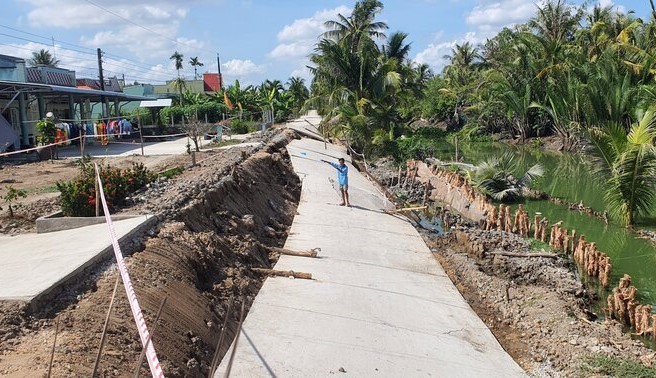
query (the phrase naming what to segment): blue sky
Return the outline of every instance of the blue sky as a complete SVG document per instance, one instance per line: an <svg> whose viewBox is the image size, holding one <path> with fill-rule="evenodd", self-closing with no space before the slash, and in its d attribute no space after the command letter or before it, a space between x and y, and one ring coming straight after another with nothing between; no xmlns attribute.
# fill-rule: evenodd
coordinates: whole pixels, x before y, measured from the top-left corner
<svg viewBox="0 0 656 378"><path fill-rule="evenodd" d="M310 77L306 69L307 57L320 34L324 31L323 22L334 18L338 12L348 16L355 1L321 0L10 0L3 0L3 16L0 22L0 54L29 57L32 51L44 48L54 51L62 67L77 71L77 77L97 77L96 48L101 48L106 54L104 61L105 76L124 75L128 82L161 82L174 78L176 74L170 55L176 50L185 55L183 74L188 80L194 76L193 69L188 63L189 57L198 57L205 65L198 72L217 72L216 53L221 55L221 70L228 84L238 79L247 84L256 84L267 78L285 81L291 76ZM443 56L449 53L453 44L468 41L482 43L503 27L525 21L535 14L537 1L515 0L383 0L384 10L379 19L386 22L392 31L405 31L412 43L411 57L417 62L429 64L436 72L444 66ZM621 11L634 10L638 17L648 18L650 3L646 0L601 0L602 5L612 5Z"/></svg>

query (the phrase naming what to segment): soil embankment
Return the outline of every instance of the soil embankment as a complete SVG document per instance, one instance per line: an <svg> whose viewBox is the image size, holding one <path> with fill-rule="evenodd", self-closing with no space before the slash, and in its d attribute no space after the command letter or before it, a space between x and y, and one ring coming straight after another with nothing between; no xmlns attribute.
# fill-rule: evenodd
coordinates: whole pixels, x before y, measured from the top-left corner
<svg viewBox="0 0 656 378"><path fill-rule="evenodd" d="M249 148L220 152L174 179L154 186L140 195L126 211L147 210L158 215L161 221L141 243L133 243L142 246L126 262L160 360L167 376L207 376L229 302L234 300L224 341L220 353L225 353L235 335L242 300L248 309L265 278L250 268L270 268L279 257L267 247L279 247L283 245L295 214L300 194L300 183L293 171L284 147L294 134L283 132L277 134L260 150ZM52 307L35 314L25 314L19 303L3 303L0 321L0 375L31 376L47 372L57 319L59 324L52 376L89 376L92 370L107 309L118 274L114 264L108 263L94 271L81 285L67 288L53 303ZM141 350L141 346L124 291L119 288L99 369L102 376L132 376ZM153 323L158 307L166 296L167 300L157 326ZM145 362L141 374L147 374Z"/></svg>

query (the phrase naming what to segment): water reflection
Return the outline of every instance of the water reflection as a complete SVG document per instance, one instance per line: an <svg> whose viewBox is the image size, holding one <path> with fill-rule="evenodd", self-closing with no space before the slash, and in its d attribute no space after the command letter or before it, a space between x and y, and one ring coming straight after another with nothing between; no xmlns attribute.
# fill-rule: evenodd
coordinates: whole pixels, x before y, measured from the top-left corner
<svg viewBox="0 0 656 378"><path fill-rule="evenodd" d="M613 223L607 224L601 219L577 212L569 210L567 206L555 204L548 201L528 201L525 205L530 214L540 212L553 223L562 220L566 229L577 229L577 234L586 236L586 240L596 242L600 250L608 254L613 265L611 285L616 285L620 277L625 273L631 275L642 301L656 304L656 279L652 276L656 268L656 247L650 242L639 237L625 228ZM579 154L561 153L554 153L496 143L459 143L459 161L476 164L491 157L499 156L510 149L514 152L521 169L525 170L538 162L545 168L545 175L534 183L535 187L554 197L562 198L571 203L582 203L599 212L605 210L603 192L599 182L593 177L591 167L584 157ZM442 160L454 160L455 147L444 140L436 142L436 157Z"/></svg>

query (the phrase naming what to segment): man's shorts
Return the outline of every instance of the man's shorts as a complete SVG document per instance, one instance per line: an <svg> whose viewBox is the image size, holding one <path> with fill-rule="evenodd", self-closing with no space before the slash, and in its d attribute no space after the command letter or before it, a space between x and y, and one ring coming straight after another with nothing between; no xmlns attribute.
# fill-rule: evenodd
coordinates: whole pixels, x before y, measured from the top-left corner
<svg viewBox="0 0 656 378"><path fill-rule="evenodd" d="M348 191L348 184L341 185L341 183L339 186L340 190L347 191Z"/></svg>

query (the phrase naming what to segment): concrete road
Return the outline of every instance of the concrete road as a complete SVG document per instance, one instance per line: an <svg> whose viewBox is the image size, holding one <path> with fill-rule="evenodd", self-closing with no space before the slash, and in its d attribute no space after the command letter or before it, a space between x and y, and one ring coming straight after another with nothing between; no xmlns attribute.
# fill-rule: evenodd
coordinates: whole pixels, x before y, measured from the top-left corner
<svg viewBox="0 0 656 378"><path fill-rule="evenodd" d="M294 140L288 147L295 170L303 181L301 202L284 248L295 250L321 248L320 259L282 256L275 269L312 273L313 280L267 278L243 325L231 374L236 377L321 377L334 375L396 377L434 376L439 377L525 377L524 372L503 349L489 330L458 292L417 232L407 220L382 212L390 205L372 184L350 166L349 183L353 207L339 207L335 169L318 161L324 159L335 161L340 156L348 158L341 149L315 140ZM223 378L233 345L214 376Z"/></svg>
<svg viewBox="0 0 656 378"><path fill-rule="evenodd" d="M113 253L106 223L69 230L38 234L22 234L15 236L0 236L0 300L17 300L30 301L36 297L47 294L62 282L93 263L107 253ZM119 240L127 236L133 231L148 222L153 216L139 216L131 219L113 222Z"/></svg>
<svg viewBox="0 0 656 378"><path fill-rule="evenodd" d="M91 145L86 145L84 153L94 157L116 157L137 155L141 155L141 144L117 140L105 146L98 143ZM177 155L186 153L188 142L194 145L185 137L177 137L170 140L164 141L144 142L144 155L150 156L155 155ZM67 146L59 149L58 153L60 158L80 158L80 150L79 146ZM235 139L241 141L254 134L243 134L230 137L224 136L223 140ZM251 146L258 142L251 143L242 143L221 147L223 149ZM204 148L211 142L207 140L201 140L200 147Z"/></svg>

